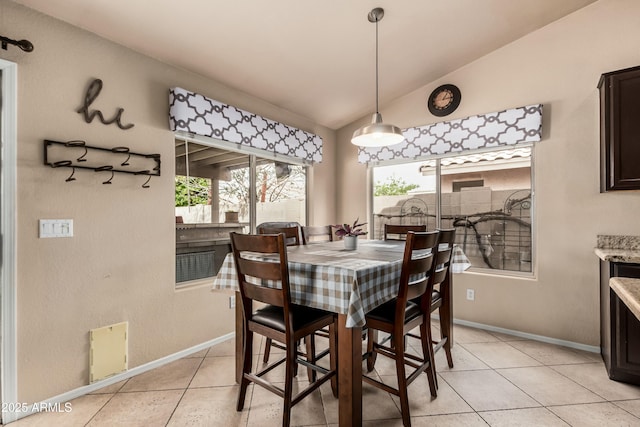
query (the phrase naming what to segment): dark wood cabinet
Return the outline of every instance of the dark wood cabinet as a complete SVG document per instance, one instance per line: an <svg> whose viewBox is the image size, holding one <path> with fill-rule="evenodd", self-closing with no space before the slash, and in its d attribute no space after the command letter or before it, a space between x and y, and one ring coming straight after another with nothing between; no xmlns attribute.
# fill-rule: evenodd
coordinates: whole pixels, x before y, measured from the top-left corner
<svg viewBox="0 0 640 427"><path fill-rule="evenodd" d="M601 278L600 282L601 300L601 353L610 379L635 384L640 384L640 321L636 317L619 298L609 285L609 278L614 277L625 277L640 278L640 264L632 264L601 261L600 268Z"/></svg>
<svg viewBox="0 0 640 427"><path fill-rule="evenodd" d="M601 162L601 192L616 190L629 190L640 189L640 66L606 73L601 76L598 86L600 93Z"/></svg>

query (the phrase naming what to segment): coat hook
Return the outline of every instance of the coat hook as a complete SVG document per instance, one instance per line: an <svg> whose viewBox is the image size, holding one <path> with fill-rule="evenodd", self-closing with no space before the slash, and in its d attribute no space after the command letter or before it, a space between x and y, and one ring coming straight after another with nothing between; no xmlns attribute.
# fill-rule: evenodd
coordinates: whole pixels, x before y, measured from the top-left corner
<svg viewBox="0 0 640 427"><path fill-rule="evenodd" d="M113 166L109 165L105 165L103 166L97 167L93 170L97 172L104 171L111 171L111 177L106 181L102 183L104 184L111 184L111 180L113 179L114 175Z"/></svg>
<svg viewBox="0 0 640 427"><path fill-rule="evenodd" d="M128 154L128 156L125 161L121 163L121 166L127 166L131 165L128 162L131 156L130 149L127 147L122 147L114 147L111 152L118 153Z"/></svg>
<svg viewBox="0 0 640 427"><path fill-rule="evenodd" d="M145 157L154 159L155 161L156 159L156 166L152 169L155 171L159 171L160 169L160 154L156 153L154 154L149 154L145 155Z"/></svg>
<svg viewBox="0 0 640 427"><path fill-rule="evenodd" d="M65 143L65 146L72 147L80 147L84 148L84 152L81 156L76 159L77 162L86 162L85 158L88 152L88 150L86 147L86 142L82 140L70 140Z"/></svg>
<svg viewBox="0 0 640 427"><path fill-rule="evenodd" d="M112 169L111 171L111 177L106 181L102 182L102 184L110 184L113 182L111 182L114 176L114 172L115 173Z"/></svg>
<svg viewBox="0 0 640 427"><path fill-rule="evenodd" d="M75 171L75 167L72 167L72 172L70 176L64 181L69 182L74 181L77 179L74 177Z"/></svg>
<svg viewBox="0 0 640 427"><path fill-rule="evenodd" d="M77 162L86 162L86 160L85 158L88 152L87 148L86 147L82 147L84 148L84 152L81 156L76 159Z"/></svg>
<svg viewBox="0 0 640 427"><path fill-rule="evenodd" d="M148 170L143 170L135 172L135 175L148 175L148 177L146 181L142 184L142 188L149 188L151 187L147 184L150 182L151 176L150 174L149 176L150 171Z"/></svg>
<svg viewBox="0 0 640 427"><path fill-rule="evenodd" d="M73 163L72 162L71 160L61 160L63 161L58 161L52 164L51 163L51 167L57 168L58 167L64 167L69 166Z"/></svg>

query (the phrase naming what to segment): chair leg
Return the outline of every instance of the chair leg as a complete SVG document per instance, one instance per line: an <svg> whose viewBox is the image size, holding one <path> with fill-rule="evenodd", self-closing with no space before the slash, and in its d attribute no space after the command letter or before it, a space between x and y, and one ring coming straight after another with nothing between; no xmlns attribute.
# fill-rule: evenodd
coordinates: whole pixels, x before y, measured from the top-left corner
<svg viewBox="0 0 640 427"><path fill-rule="evenodd" d="M330 355L329 353L330 361L330 370L337 372L337 333L334 323L329 326L329 345ZM337 375L333 375L331 379L331 384L332 392L335 398L338 398L338 386Z"/></svg>
<svg viewBox="0 0 640 427"><path fill-rule="evenodd" d="M451 334L451 326L449 309L448 305L443 303L443 305L439 308L440 328L442 338L446 338L445 344L443 346L447 360L449 368L453 368L454 366L452 358L451 349L451 342L450 338Z"/></svg>
<svg viewBox="0 0 640 427"><path fill-rule="evenodd" d="M404 337L400 334L396 334L393 339L395 350L398 388L403 424L406 427L410 427L411 424L408 397L407 384L404 360Z"/></svg>
<svg viewBox="0 0 640 427"><path fill-rule="evenodd" d="M265 364L268 363L269 358L270 354L272 339L268 338L267 337L264 352L263 361Z"/></svg>
<svg viewBox="0 0 640 427"><path fill-rule="evenodd" d="M306 346L307 360L309 362L315 364L316 362L315 336L316 334L311 334L304 338ZM317 375L316 371L311 368L307 368L308 374L308 379L310 383L315 381Z"/></svg>
<svg viewBox="0 0 640 427"><path fill-rule="evenodd" d="M435 360L432 341L431 325L429 316L428 314L420 327L421 333L421 342L424 360L429 360L430 366L426 372L428 379L430 391L432 397L437 397L437 374L435 364Z"/></svg>
<svg viewBox="0 0 640 427"><path fill-rule="evenodd" d="M284 398L283 417L283 427L289 427L290 423L292 404L293 382L295 368L297 365L296 361L297 353L297 342L290 339L286 346L285 376Z"/></svg>
<svg viewBox="0 0 640 427"><path fill-rule="evenodd" d="M243 352L242 356L243 358L243 363L242 376L240 384L240 388L237 405L237 411L242 411L244 405L246 394L247 388L250 382L243 374L251 372L253 349L252 351L253 341L253 332L249 330L245 329L244 333Z"/></svg>
<svg viewBox="0 0 640 427"><path fill-rule="evenodd" d="M367 349L367 371L370 372L374 369L377 354L374 350L375 345L377 340L377 331L370 327L368 328Z"/></svg>

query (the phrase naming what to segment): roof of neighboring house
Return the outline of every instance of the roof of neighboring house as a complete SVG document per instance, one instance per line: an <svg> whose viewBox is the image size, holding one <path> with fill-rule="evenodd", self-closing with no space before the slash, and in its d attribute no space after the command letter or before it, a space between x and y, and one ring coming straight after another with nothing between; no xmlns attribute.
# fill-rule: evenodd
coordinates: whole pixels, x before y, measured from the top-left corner
<svg viewBox="0 0 640 427"><path fill-rule="evenodd" d="M506 150L485 152L465 155L461 155L450 157L440 159L441 166L451 166L475 163L476 164L483 162L502 160L508 161L513 159L517 160L521 158L529 158L531 155L531 147L524 147L520 148ZM424 171L427 169L436 167L436 159L424 161L420 167L420 171Z"/></svg>

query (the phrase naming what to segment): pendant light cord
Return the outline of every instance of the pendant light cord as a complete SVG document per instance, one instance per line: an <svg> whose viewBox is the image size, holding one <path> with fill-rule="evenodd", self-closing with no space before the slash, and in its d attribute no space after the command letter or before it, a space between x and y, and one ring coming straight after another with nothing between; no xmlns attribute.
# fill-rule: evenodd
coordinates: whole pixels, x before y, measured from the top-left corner
<svg viewBox="0 0 640 427"><path fill-rule="evenodd" d="M377 15L375 24L376 30L376 43L375 47L376 51L376 79L375 77L376 83L376 113L379 113L379 105L378 100L379 96L378 89L379 85L378 79L379 81L378 62L378 24L379 20Z"/></svg>

